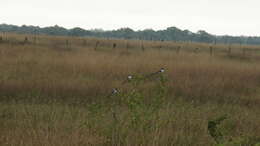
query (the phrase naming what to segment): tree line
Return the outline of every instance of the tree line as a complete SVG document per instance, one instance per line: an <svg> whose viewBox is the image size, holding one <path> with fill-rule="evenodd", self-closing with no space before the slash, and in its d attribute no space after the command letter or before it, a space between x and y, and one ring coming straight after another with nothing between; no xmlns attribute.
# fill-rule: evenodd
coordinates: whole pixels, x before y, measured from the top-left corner
<svg viewBox="0 0 260 146"><path fill-rule="evenodd" d="M60 36L69 36L92 37L112 38L123 39L138 39L142 40L177 41L192 42L213 43L236 44L245 44L260 45L260 37L252 36L253 37L243 36L229 36L227 35L223 36L219 36L211 34L203 30L201 30L195 33L188 30L182 30L178 28L174 27L170 27L166 29L156 31L152 29L147 29L143 30L135 31L130 28L121 28L121 29L105 31L100 29L91 30L87 30L77 27L72 29L68 29L61 27L57 25L49 27L43 27L43 28L36 26L28 26L24 25L20 26L4 24L0 24L0 32L4 33L8 32L26 34L36 34L34 35L42 34Z"/></svg>

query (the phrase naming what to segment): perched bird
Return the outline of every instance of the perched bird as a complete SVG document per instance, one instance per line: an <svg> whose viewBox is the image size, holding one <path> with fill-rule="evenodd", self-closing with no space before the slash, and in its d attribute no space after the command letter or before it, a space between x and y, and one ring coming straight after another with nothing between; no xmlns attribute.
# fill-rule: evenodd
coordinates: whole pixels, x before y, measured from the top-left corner
<svg viewBox="0 0 260 146"><path fill-rule="evenodd" d="M132 76L130 74L127 78L129 79L127 80L131 80L132 78Z"/></svg>
<svg viewBox="0 0 260 146"><path fill-rule="evenodd" d="M110 94L114 95L112 94L117 94L119 92L117 88L113 88L112 91L113 92Z"/></svg>
<svg viewBox="0 0 260 146"><path fill-rule="evenodd" d="M149 78L153 76L158 74L166 72L165 71L164 67L163 69L162 67L159 71L152 73L146 76L145 78Z"/></svg>
<svg viewBox="0 0 260 146"><path fill-rule="evenodd" d="M124 84L131 81L133 78L133 76L132 75L128 75L126 80L125 80L121 83Z"/></svg>
<svg viewBox="0 0 260 146"><path fill-rule="evenodd" d="M110 97L119 93L119 90L117 88L113 88L112 91L107 97L110 98Z"/></svg>
<svg viewBox="0 0 260 146"><path fill-rule="evenodd" d="M158 71L142 77L144 78L142 79L147 79L158 74L163 73L166 71L164 70L166 69L162 68ZM130 75L128 75L126 81L125 79L122 83L122 85L131 81L134 79L134 76ZM117 88L113 88L112 91L112 93L108 96L111 97L113 95L117 94L119 91Z"/></svg>
<svg viewBox="0 0 260 146"><path fill-rule="evenodd" d="M164 68L161 68L160 71L160 73L164 73L165 72Z"/></svg>

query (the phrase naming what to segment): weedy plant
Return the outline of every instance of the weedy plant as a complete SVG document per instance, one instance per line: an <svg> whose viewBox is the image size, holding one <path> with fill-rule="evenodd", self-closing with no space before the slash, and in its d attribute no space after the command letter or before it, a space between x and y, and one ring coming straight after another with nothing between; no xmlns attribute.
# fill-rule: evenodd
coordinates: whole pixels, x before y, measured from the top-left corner
<svg viewBox="0 0 260 146"><path fill-rule="evenodd" d="M221 122L223 121L228 118L226 116L222 116L218 118L213 120L208 121L208 129L210 136L214 139L217 144L221 144L219 143L223 142L223 135L221 131L222 130L217 127L221 124Z"/></svg>
<svg viewBox="0 0 260 146"><path fill-rule="evenodd" d="M216 146L259 146L260 144L260 137L252 137L244 136L233 138L227 138L227 135L224 135L223 129L222 129L219 127L222 122L227 119L227 116L225 115L220 117L219 117L213 120L208 121L208 130L211 137L215 140L216 144Z"/></svg>
<svg viewBox="0 0 260 146"><path fill-rule="evenodd" d="M114 130L109 130L114 133L109 135L115 135L115 131L117 133L116 135L124 135L119 130L122 125L120 125L120 120L117 115L117 111L119 111L121 107L127 107L127 112L128 118L130 122L127 125L128 128L135 129L138 131L147 132L155 128L156 124L153 122L158 120L159 114L158 114L165 100L165 97L167 93L167 89L166 84L167 80L164 74L164 69L161 69L160 71L146 75L129 75L126 80L121 85L130 84L130 89L126 91L120 90L115 87L109 97L113 101L110 108L114 121L111 127ZM141 86L147 82L152 82L156 84L153 88L154 93L150 96L149 101L146 101L144 92Z"/></svg>
<svg viewBox="0 0 260 146"><path fill-rule="evenodd" d="M128 111L130 112L129 116L130 115L132 126L137 127L143 120L148 119L152 115L158 111L163 103L166 95L167 93L166 80L167 82L166 77L163 73L164 73L164 69L161 69L160 71L146 75L136 75L132 76L132 75L128 76L126 81L125 81L121 84L126 84L126 83L130 84L131 88L129 91L121 92L120 93L118 89L113 89L113 92L115 96L120 96L118 104L123 104L127 105ZM153 88L154 93L149 99L148 104L145 100L145 96L143 92L141 86L146 82L150 82L148 81L156 82L154 89ZM116 106L115 104L112 106ZM150 80L153 79L155 80Z"/></svg>

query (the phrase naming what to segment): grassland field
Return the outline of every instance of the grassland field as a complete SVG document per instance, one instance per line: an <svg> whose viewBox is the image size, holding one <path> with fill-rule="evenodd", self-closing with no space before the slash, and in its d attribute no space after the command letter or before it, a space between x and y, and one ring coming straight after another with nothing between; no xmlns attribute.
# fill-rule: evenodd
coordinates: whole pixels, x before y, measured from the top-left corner
<svg viewBox="0 0 260 146"><path fill-rule="evenodd" d="M83 146L87 145L114 146L220 146L260 146L260 46L255 46L235 44L207 44L191 42L150 41L89 38L14 34L0 34L0 146ZM225 119L212 130L209 126L210 121L215 121L224 115ZM161 73L155 74L147 79L146 75L159 71L162 67L165 71ZM133 80L126 80L129 75L133 76ZM110 94L115 88L119 93Z"/></svg>

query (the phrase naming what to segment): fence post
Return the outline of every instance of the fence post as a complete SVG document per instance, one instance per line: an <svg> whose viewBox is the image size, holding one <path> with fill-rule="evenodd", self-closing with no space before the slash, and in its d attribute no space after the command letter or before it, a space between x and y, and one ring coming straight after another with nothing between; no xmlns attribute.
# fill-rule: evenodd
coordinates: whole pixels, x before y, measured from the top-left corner
<svg viewBox="0 0 260 146"><path fill-rule="evenodd" d="M27 44L28 42L28 37L25 37L23 44Z"/></svg>
<svg viewBox="0 0 260 146"><path fill-rule="evenodd" d="M3 32L3 41L7 41L8 40L7 36L5 32Z"/></svg>
<svg viewBox="0 0 260 146"><path fill-rule="evenodd" d="M69 49L69 40L66 40L66 48Z"/></svg>
<svg viewBox="0 0 260 146"><path fill-rule="evenodd" d="M36 33L33 37L33 44L36 45L36 39L37 41L36 35Z"/></svg>
<svg viewBox="0 0 260 146"><path fill-rule="evenodd" d="M210 46L210 56L214 55L213 54L213 48L214 47Z"/></svg>
<svg viewBox="0 0 260 146"><path fill-rule="evenodd" d="M113 49L115 49L117 45L116 43L113 43Z"/></svg>
<svg viewBox="0 0 260 146"><path fill-rule="evenodd" d="M86 45L87 47L87 42L84 38L83 43L84 48Z"/></svg>
<svg viewBox="0 0 260 146"><path fill-rule="evenodd" d="M143 39L141 42L141 48L144 53L145 50L145 46L144 48Z"/></svg>
<svg viewBox="0 0 260 146"><path fill-rule="evenodd" d="M228 51L228 55L231 56L231 52L232 50L231 46L229 46Z"/></svg>
<svg viewBox="0 0 260 146"><path fill-rule="evenodd" d="M182 46L178 46L176 51L177 53L178 54L179 54L181 47Z"/></svg>
<svg viewBox="0 0 260 146"><path fill-rule="evenodd" d="M198 53L199 48L195 48L194 53Z"/></svg>
<svg viewBox="0 0 260 146"><path fill-rule="evenodd" d="M160 43L159 48L159 50L161 50L163 46L162 47L164 40L162 40L158 43Z"/></svg>
<svg viewBox="0 0 260 146"><path fill-rule="evenodd" d="M128 53L129 45L128 41L126 41L126 42L126 50Z"/></svg>
<svg viewBox="0 0 260 146"><path fill-rule="evenodd" d="M246 54L246 48L243 48L243 55L245 58Z"/></svg>
<svg viewBox="0 0 260 146"><path fill-rule="evenodd" d="M33 37L33 44L36 45L37 35L36 30L34 30Z"/></svg>
<svg viewBox="0 0 260 146"><path fill-rule="evenodd" d="M95 45L94 51L95 50L96 51L100 42L98 40Z"/></svg>

